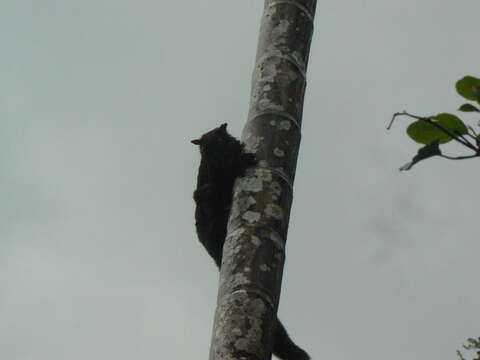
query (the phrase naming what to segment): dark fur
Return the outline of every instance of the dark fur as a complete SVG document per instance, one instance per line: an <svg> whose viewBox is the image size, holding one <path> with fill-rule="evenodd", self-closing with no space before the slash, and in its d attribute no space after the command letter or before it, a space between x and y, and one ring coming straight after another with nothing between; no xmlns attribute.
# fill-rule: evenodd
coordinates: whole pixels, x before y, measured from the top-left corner
<svg viewBox="0 0 480 360"><path fill-rule="evenodd" d="M195 216L197 233L200 241L220 269L227 228L227 224L232 201L233 184L236 178L244 175L247 168L256 165L255 155L244 152L244 145L229 134L226 129L227 123L203 135L200 139L191 141L200 147L201 159L197 181L197 188L194 193L194 198L196 205ZM278 358L286 360L306 360L311 359L306 352L293 343L280 321L277 319L273 352Z"/></svg>

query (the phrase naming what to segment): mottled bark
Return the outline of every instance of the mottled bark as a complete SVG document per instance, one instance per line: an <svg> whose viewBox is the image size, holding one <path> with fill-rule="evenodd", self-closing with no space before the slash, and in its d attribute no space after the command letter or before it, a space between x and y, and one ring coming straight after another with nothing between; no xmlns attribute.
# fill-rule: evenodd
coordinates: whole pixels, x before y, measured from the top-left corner
<svg viewBox="0 0 480 360"><path fill-rule="evenodd" d="M273 333L280 292L285 252L285 247L292 197L292 191L301 134L300 133L304 95L306 83L305 77L312 34L316 0L266 0L260 33L255 67L252 80L251 100L248 120L244 129L242 139L248 150L255 153L259 163L257 167L249 170L246 176L236 182L233 202L224 249L212 342L210 360L265 360L271 358Z"/></svg>

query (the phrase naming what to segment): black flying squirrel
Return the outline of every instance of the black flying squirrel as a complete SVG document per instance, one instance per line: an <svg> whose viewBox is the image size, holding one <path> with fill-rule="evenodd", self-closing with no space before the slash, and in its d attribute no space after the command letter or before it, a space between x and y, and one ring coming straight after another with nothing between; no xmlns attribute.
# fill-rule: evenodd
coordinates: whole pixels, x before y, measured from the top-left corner
<svg viewBox="0 0 480 360"><path fill-rule="evenodd" d="M244 145L227 132L226 123L206 133L199 138L190 142L200 147L201 159L197 181L197 187L193 195L196 204L195 215L197 233L200 241L220 269L222 261L223 247L226 236L228 219L232 203L233 187L235 179L244 175L247 168L254 166L257 162L253 154L245 152ZM291 340L281 322L277 319L273 351L278 358L285 360L306 360L310 359L309 355Z"/></svg>

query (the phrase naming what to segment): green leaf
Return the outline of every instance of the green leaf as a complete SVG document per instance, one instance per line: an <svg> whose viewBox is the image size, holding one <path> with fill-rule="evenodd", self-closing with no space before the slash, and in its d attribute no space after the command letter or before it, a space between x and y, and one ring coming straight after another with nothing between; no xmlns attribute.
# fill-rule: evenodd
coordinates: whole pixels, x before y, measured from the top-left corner
<svg viewBox="0 0 480 360"><path fill-rule="evenodd" d="M431 143L419 149L417 153L413 158L412 161L402 166L399 170L402 171L411 170L412 166L421 161L434 156L441 155L441 152L439 148L439 142L440 141L436 140Z"/></svg>
<svg viewBox="0 0 480 360"><path fill-rule="evenodd" d="M473 100L479 102L480 102L480 79L470 76L466 76L456 82L456 89L459 95L469 100Z"/></svg>
<svg viewBox="0 0 480 360"><path fill-rule="evenodd" d="M480 112L480 110L476 107L473 105L469 103L464 103L466 104L461 105L458 110L460 111L467 112Z"/></svg>
<svg viewBox="0 0 480 360"><path fill-rule="evenodd" d="M467 134L468 130L464 123L459 118L452 114L446 113L442 113L432 117L418 120L408 126L407 131L408 136L418 143L426 144L430 144L436 140L438 140L440 144L446 143L452 140L452 137L446 133L448 132L455 136L460 135ZM441 130L442 127L447 132Z"/></svg>
<svg viewBox="0 0 480 360"><path fill-rule="evenodd" d="M425 144L429 144L433 141L437 140L441 143L447 142L450 137L441 131L429 122L426 120L419 119L408 126L407 131L408 136L413 140L419 143Z"/></svg>
<svg viewBox="0 0 480 360"><path fill-rule="evenodd" d="M468 129L461 119L454 115L449 113L443 113L435 115L434 119L436 120L437 124L441 126L450 132L455 135L463 135L468 133Z"/></svg>

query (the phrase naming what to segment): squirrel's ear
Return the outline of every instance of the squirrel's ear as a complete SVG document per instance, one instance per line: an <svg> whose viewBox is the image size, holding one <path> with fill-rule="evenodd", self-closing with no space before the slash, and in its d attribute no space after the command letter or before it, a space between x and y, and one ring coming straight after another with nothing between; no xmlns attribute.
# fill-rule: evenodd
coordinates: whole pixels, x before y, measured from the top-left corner
<svg viewBox="0 0 480 360"><path fill-rule="evenodd" d="M226 132L227 127L227 123L223 123L220 127L221 130L225 132Z"/></svg>
<svg viewBox="0 0 480 360"><path fill-rule="evenodd" d="M196 145L200 145L201 143L201 139L193 139L195 140L191 140L191 143Z"/></svg>

